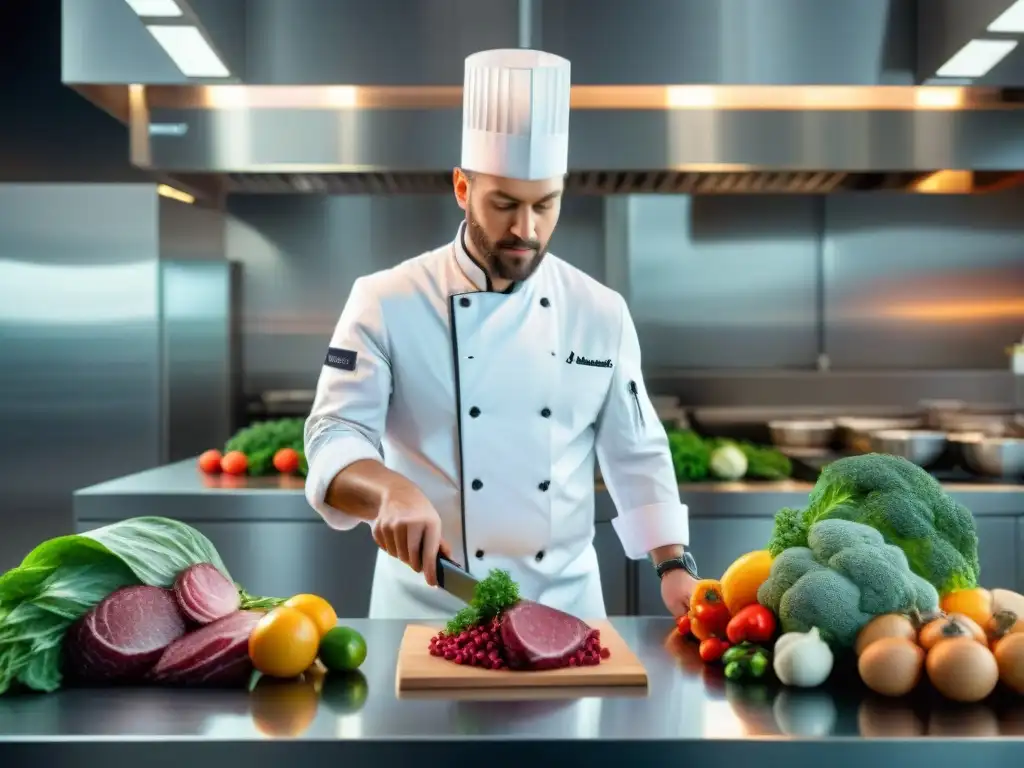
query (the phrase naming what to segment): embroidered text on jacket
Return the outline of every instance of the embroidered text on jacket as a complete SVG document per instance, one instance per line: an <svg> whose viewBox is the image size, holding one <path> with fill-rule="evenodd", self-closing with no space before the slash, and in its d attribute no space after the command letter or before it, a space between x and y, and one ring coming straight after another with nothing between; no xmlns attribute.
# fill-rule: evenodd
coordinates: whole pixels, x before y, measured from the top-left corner
<svg viewBox="0 0 1024 768"><path fill-rule="evenodd" d="M593 367L608 368L614 367L611 359L599 360L590 359L583 356L576 356L574 352L570 350L570 353L566 360L566 363Z"/></svg>

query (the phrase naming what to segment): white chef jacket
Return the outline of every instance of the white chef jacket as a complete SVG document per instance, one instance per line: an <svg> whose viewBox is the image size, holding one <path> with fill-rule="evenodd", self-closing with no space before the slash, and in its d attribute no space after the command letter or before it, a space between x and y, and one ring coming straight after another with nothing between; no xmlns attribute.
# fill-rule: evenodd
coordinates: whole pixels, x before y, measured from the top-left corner
<svg viewBox="0 0 1024 768"><path fill-rule="evenodd" d="M356 460L376 460L413 481L435 506L455 559L480 578L494 568L507 569L527 597L587 619L604 618L606 611L594 545L595 453L618 513L612 522L628 557L638 560L658 546L688 543L688 512L680 500L665 431L648 398L641 373L640 347L633 322L623 297L550 253L531 277L504 293L491 290L486 274L464 249L464 223L452 243L355 281L331 340L304 435L309 469L305 490L309 504L341 531L355 527L361 520L325 505L325 493L336 474ZM422 576L382 550L375 566L369 614L371 618L434 619L451 617L463 604L442 590L428 586Z"/></svg>

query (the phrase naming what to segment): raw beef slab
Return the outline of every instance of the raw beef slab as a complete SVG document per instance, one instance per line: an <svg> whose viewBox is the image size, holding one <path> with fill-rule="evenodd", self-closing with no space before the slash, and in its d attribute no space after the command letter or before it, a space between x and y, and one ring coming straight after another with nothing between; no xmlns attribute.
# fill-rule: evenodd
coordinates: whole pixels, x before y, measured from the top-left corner
<svg viewBox="0 0 1024 768"><path fill-rule="evenodd" d="M187 631L173 591L157 587L142 585L122 588L108 596L69 628L65 638L65 652L71 677L87 682L131 681L141 679L160 658L166 648Z"/></svg>
<svg viewBox="0 0 1024 768"><path fill-rule="evenodd" d="M567 666L572 658L585 646L594 630L583 621L565 612L531 601L523 601L506 611L502 619L500 632L509 668L516 669L551 669Z"/></svg>

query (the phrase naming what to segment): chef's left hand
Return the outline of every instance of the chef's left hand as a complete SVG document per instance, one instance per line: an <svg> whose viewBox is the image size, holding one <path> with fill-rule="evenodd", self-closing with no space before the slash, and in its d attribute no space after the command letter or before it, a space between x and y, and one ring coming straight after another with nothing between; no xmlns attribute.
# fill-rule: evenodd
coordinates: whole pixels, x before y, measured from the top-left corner
<svg viewBox="0 0 1024 768"><path fill-rule="evenodd" d="M690 601L693 590L697 582L688 572L682 569L676 569L666 572L661 581L661 593L664 604L674 618L686 615L690 607Z"/></svg>

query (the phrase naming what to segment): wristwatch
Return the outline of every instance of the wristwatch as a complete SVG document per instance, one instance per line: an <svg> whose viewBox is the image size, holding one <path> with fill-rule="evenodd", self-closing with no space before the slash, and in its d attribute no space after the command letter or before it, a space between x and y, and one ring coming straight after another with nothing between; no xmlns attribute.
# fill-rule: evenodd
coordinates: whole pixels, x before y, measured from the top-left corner
<svg viewBox="0 0 1024 768"><path fill-rule="evenodd" d="M699 580L700 578L694 558L689 552L684 552L681 557L668 559L657 564L655 568L660 579L670 571L678 569L684 569L695 579Z"/></svg>

